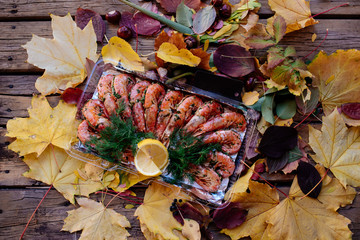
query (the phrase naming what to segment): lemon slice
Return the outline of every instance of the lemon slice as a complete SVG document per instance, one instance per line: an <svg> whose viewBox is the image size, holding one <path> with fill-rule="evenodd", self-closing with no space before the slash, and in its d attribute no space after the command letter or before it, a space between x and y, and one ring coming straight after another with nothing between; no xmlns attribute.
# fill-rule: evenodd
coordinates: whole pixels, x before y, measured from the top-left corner
<svg viewBox="0 0 360 240"><path fill-rule="evenodd" d="M159 176L162 172L161 170L167 165L168 161L168 152L166 148L160 141L153 139L146 139L138 143L138 149L134 160L135 166L140 173L146 176Z"/></svg>

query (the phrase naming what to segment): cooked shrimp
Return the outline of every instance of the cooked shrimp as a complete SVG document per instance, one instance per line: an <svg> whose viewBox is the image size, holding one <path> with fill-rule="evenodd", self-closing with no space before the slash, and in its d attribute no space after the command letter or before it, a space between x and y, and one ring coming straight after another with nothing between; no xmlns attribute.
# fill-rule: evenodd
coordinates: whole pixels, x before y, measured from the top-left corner
<svg viewBox="0 0 360 240"><path fill-rule="evenodd" d="M224 178L226 178L232 175L235 169L235 164L234 162L229 155L227 155L221 152L217 152L209 154L210 163L214 163L213 169Z"/></svg>
<svg viewBox="0 0 360 240"><path fill-rule="evenodd" d="M244 131L246 126L246 122L244 117L242 114L235 112L226 112L209 119L208 121L200 125L196 131L194 132L194 136L198 136L207 132L230 127L230 126L235 128L239 130L240 131Z"/></svg>
<svg viewBox="0 0 360 240"><path fill-rule="evenodd" d="M196 166L190 171L194 174L195 180L195 182L202 187L205 191L210 192L215 192L219 189L221 181L219 176L218 175L213 169L206 167Z"/></svg>
<svg viewBox="0 0 360 240"><path fill-rule="evenodd" d="M132 114L129 101L129 95L130 91L134 84L134 80L133 80L132 76L131 76L127 74L120 74L116 76L115 77L113 83L114 93L115 97L119 99L117 101L118 107L121 103L122 104L124 105L124 109L122 113L122 116L126 119L132 118Z"/></svg>
<svg viewBox="0 0 360 240"><path fill-rule="evenodd" d="M97 86L98 93L98 97L102 102L103 100L105 108L109 114L114 114L117 106L116 101L116 99L112 93L112 84L114 77L114 76L110 74L102 77L101 77Z"/></svg>
<svg viewBox="0 0 360 240"><path fill-rule="evenodd" d="M92 137L99 137L99 135L94 132L91 128L86 120L83 120L79 126L78 127L78 131L77 135L80 141L84 144L85 144L90 141Z"/></svg>
<svg viewBox="0 0 360 240"><path fill-rule="evenodd" d="M183 94L181 92L177 91L170 91L165 95L164 99L161 104L156 123L156 135L159 139L161 137L169 121L176 106L181 100L183 98Z"/></svg>
<svg viewBox="0 0 360 240"><path fill-rule="evenodd" d="M103 103L98 99L90 99L84 106L82 110L83 115L90 125L92 127L96 130L103 130L105 127L110 125L110 122L108 118L108 114Z"/></svg>
<svg viewBox="0 0 360 240"><path fill-rule="evenodd" d="M220 143L222 146L222 150L227 153L230 154L234 154L238 152L241 146L241 141L239 133L236 132L232 130L218 130L218 131L211 133L207 135L203 138L204 143Z"/></svg>
<svg viewBox="0 0 360 240"><path fill-rule="evenodd" d="M159 104L163 98L165 94L165 90L163 86L159 84L156 83L149 86L146 92L144 105L145 113L146 131L149 132L155 132L156 121L158 110Z"/></svg>
<svg viewBox="0 0 360 240"><path fill-rule="evenodd" d="M188 132L192 133L191 132L195 131L198 127L198 126L207 121L210 117L221 113L222 111L222 106L218 103L214 101L210 101L205 103L197 110L195 114L185 126L184 129Z"/></svg>
<svg viewBox="0 0 360 240"><path fill-rule="evenodd" d="M171 134L175 129L176 128L180 128L184 125L183 124L187 123L193 114L199 107L202 103L201 99L195 96L188 96L181 101L177 108L175 112L172 116L164 132L162 137L162 141L167 144L169 140L169 138Z"/></svg>
<svg viewBox="0 0 360 240"><path fill-rule="evenodd" d="M130 98L130 102L132 105L132 109L134 124L137 128L140 131L144 132L146 129L144 110L142 102L143 97L144 99L146 89L147 89L150 84L150 82L146 81L139 81L139 82L135 84L133 88L131 89Z"/></svg>

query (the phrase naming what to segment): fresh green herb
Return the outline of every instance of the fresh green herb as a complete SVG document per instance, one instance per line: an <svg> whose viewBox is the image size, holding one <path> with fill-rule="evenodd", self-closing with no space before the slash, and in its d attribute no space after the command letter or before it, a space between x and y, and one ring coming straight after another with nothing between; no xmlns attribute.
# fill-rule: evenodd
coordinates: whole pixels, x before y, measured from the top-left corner
<svg viewBox="0 0 360 240"><path fill-rule="evenodd" d="M138 132L133 125L131 120L129 118L126 122L120 118L119 115L123 108L121 106L116 116L115 114L110 117L111 125L107 127L102 131L100 133L100 138L94 137L89 141L87 145L96 151L99 156L111 162L114 162L122 159L124 151L131 148L132 153L135 155L137 143L146 138L154 138L154 135L151 133Z"/></svg>
<svg viewBox="0 0 360 240"><path fill-rule="evenodd" d="M221 151L221 145L212 143L208 144L204 143L202 138L197 138L186 132L181 130L175 130L171 135L168 149L170 162L167 168L167 172L171 174L174 180L165 179L173 183L179 183L182 179L186 177L192 181L194 180L192 175L189 170L195 166L200 165L207 161L208 155L211 151Z"/></svg>

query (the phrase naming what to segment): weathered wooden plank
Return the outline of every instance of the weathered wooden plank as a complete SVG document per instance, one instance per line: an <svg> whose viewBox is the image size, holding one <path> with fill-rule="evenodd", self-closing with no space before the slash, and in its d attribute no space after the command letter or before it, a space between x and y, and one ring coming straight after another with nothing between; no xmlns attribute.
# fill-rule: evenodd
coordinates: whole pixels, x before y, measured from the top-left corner
<svg viewBox="0 0 360 240"><path fill-rule="evenodd" d="M12 1L4 1L0 8L0 20L19 19L17 18L49 19L49 14L52 13L58 15L64 15L69 12L73 15L75 14L78 7L91 9L103 15L107 12L116 9L122 11L134 11L130 8L116 0L92 1L82 2L67 0L61 2L61 6L59 6L59 2L42 0L31 1L23 0ZM341 0L330 1L316 0L311 0L311 10L314 15L342 4L345 3L349 3L349 6L343 7L324 14L332 16L336 14L339 17L344 17L353 15L357 15L360 11L360 3L356 0L347 0L349 1ZM260 12L260 14L273 14L269 7L266 0L258 0L262 5ZM133 0L131 2L137 2L139 1Z"/></svg>
<svg viewBox="0 0 360 240"><path fill-rule="evenodd" d="M318 50L325 50L330 53L338 49L348 49L355 48L360 49L360 19L352 20L336 20L322 19L319 24L286 35L281 44L294 46L297 50L298 56L305 56L311 52L319 44L326 34L326 29L330 29L327 39ZM34 72L41 72L41 70L27 63L26 64L27 55L25 50L20 46L31 40L32 33L45 37L52 38L50 22L46 21L42 22L5 22L0 25L0 31L3 33L0 39L0 59L4 59L0 64L0 73L15 72L19 73ZM139 37L139 54L151 54L153 51L154 37ZM117 28L113 25L108 25L107 37L115 36ZM314 32L318 37L315 42L310 41ZM130 42L135 50L136 41L133 38ZM258 51L254 54L262 56L265 53L262 51ZM309 57L315 56L315 53L310 56Z"/></svg>
<svg viewBox="0 0 360 240"><path fill-rule="evenodd" d="M42 188L40 189L12 189L8 190L4 189L0 190L1 195L0 204L1 208L0 215L1 226L0 227L0 238L13 239L18 239L23 231L26 224L32 213L48 188ZM30 224L25 234L24 239L78 239L80 235L79 233L60 232L63 225L63 221L66 217L69 210L76 209L55 190L51 190L38 210ZM137 219L133 215L135 209L124 209L125 205L131 203L117 198L108 206L127 217L131 224L132 228L127 230L131 233L130 239L144 239ZM139 197L143 197L145 188L136 188L134 189ZM101 194L92 196L94 200L101 201ZM106 203L112 198L107 196Z"/></svg>
<svg viewBox="0 0 360 240"><path fill-rule="evenodd" d="M0 89L0 95L15 95L19 96L24 95L31 95L38 92L35 87L35 82L38 77L40 77L40 75L0 75L0 82L1 80Z"/></svg>
<svg viewBox="0 0 360 240"><path fill-rule="evenodd" d="M45 193L47 188L39 189L4 189L0 190L1 195L0 202L1 209L0 214L0 222L2 223L0 227L0 238L5 237L8 239L14 239L19 238L27 222L33 211ZM66 212L75 208L58 193L52 189L38 210L28 228L25 235L25 239L68 239L72 238L77 239L80 233L71 234L67 232L59 232L63 225L63 219L67 216ZM109 205L109 207L126 216L130 221L132 228L127 230L131 233L130 239L144 239L141 233L138 220L133 215L135 209L125 209L124 206L130 202L124 200L116 199ZM350 219L352 222L349 226L350 230L354 233L353 239L360 239L360 215L358 214L360 210L360 198L358 195L353 204L345 208L340 209L339 213ZM143 197L145 188L134 188L132 189L139 197ZM220 233L216 233L216 239L229 239L228 237ZM101 195L92 195L92 198L101 202ZM216 232L215 227L211 227L211 231ZM289 188L280 188L286 192ZM109 201L111 197L107 197L105 203Z"/></svg>

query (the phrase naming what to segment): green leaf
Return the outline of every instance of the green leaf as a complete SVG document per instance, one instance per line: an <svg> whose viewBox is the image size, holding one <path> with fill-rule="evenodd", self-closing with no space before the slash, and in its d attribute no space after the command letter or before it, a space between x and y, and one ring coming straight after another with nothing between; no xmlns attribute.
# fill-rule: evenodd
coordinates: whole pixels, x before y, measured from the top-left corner
<svg viewBox="0 0 360 240"><path fill-rule="evenodd" d="M273 23L273 29L275 41L277 43L283 38L286 32L286 28L287 28L285 20L282 16L278 15L275 19Z"/></svg>
<svg viewBox="0 0 360 240"><path fill-rule="evenodd" d="M260 112L261 110L262 105L265 99L265 96L264 96L260 98L259 99L255 104L254 104L250 106L248 106L248 107L257 111Z"/></svg>
<svg viewBox="0 0 360 240"><path fill-rule="evenodd" d="M289 46L285 49L284 53L284 57L295 57L296 55L296 51L294 47L290 46Z"/></svg>
<svg viewBox="0 0 360 240"><path fill-rule="evenodd" d="M296 147L288 152L288 163L290 163L298 160L302 158L303 156L301 151L297 145Z"/></svg>
<svg viewBox="0 0 360 240"><path fill-rule="evenodd" d="M266 121L272 124L276 123L275 122L275 118L273 112L273 110L275 106L275 102L274 100L275 94L271 94L269 95L265 95L264 97L264 101L261 107L261 111L262 115Z"/></svg>
<svg viewBox="0 0 360 240"><path fill-rule="evenodd" d="M279 84L284 84L286 83L289 78L290 80L291 75L292 67L284 65L280 65L275 68L271 75L271 79Z"/></svg>
<svg viewBox="0 0 360 240"><path fill-rule="evenodd" d="M216 11L214 7L212 6L207 6L207 7L200 9L196 14L194 18L193 25L193 29L196 34L200 34L204 32L210 28L214 22L216 18Z"/></svg>
<svg viewBox="0 0 360 240"><path fill-rule="evenodd" d="M143 8L133 3L126 0L118 0L121 2L140 11L141 12L161 22L162 23L167 25L175 30L185 34L193 34L193 32L190 28L183 25L179 23L175 22L172 21L168 19L153 12Z"/></svg>
<svg viewBox="0 0 360 240"><path fill-rule="evenodd" d="M256 36L252 36L245 39L244 43L252 48L257 49L262 49L267 47L272 46L276 44L274 40L270 39L264 39L260 37Z"/></svg>
<svg viewBox="0 0 360 240"><path fill-rule="evenodd" d="M294 98L290 99L285 99L279 102L276 106L276 115L281 119L288 119L292 118L295 115L296 111L296 103Z"/></svg>
<svg viewBox="0 0 360 240"><path fill-rule="evenodd" d="M193 22L192 17L193 14L190 8L184 4L183 0L178 6L176 10L176 21L181 24L187 27L192 27Z"/></svg>

